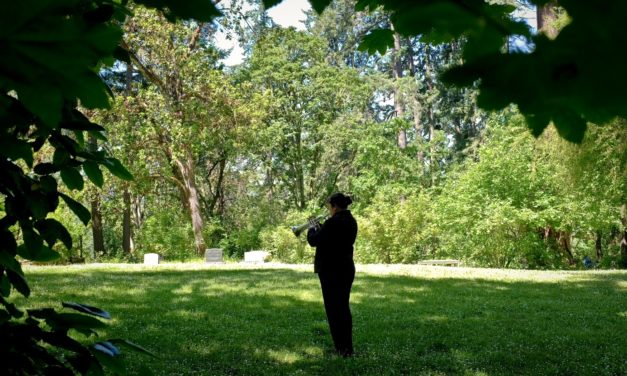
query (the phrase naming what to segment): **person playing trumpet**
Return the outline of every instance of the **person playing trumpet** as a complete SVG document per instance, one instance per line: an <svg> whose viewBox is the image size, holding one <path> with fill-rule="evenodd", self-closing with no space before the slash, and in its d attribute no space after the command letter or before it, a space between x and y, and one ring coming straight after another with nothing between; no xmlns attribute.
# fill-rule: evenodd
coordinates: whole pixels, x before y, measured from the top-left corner
<svg viewBox="0 0 627 376"><path fill-rule="evenodd" d="M355 275L355 266L353 260L353 245L357 236L358 226L348 207L352 202L351 198L341 193L334 193L328 198L326 206L330 216L322 225L314 226L309 229L307 235L308 244L316 248L314 263L314 270L318 275L322 290L324 305L331 334L337 353L345 358L353 355L352 327L352 317L349 305L350 293Z"/></svg>

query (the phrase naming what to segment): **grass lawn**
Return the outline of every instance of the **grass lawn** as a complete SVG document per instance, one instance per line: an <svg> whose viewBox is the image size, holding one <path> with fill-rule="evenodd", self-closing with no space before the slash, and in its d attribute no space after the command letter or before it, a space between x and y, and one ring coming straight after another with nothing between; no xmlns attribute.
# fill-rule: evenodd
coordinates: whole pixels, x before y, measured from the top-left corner
<svg viewBox="0 0 627 376"><path fill-rule="evenodd" d="M33 291L27 307L60 306L60 301L73 301L93 305L109 311L113 318L101 338L121 337L139 343L162 356L155 360L139 354L128 354L132 374L144 363L157 375L627 375L627 271L542 272L417 266L358 266L351 302L353 316L356 357L344 360L333 355L318 281L310 266L262 266L173 264L148 267L137 265L95 265L64 267L30 267L25 270ZM13 299L23 307L27 303L15 293Z"/></svg>

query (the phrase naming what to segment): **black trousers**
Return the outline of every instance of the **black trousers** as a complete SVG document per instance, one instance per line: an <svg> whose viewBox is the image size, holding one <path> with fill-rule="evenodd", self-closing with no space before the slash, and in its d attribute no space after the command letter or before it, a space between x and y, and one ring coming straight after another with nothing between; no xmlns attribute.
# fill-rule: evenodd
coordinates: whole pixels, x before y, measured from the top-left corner
<svg viewBox="0 0 627 376"><path fill-rule="evenodd" d="M352 355L353 351L352 332L352 317L349 305L350 292L355 276L355 268L352 266L343 270L339 271L319 272L318 275L320 280L326 314L335 348L342 355Z"/></svg>

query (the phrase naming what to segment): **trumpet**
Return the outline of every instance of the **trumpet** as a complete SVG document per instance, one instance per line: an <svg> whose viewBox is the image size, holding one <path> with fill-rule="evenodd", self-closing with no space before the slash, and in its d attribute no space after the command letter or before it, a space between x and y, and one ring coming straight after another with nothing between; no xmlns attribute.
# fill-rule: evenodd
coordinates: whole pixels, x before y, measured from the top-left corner
<svg viewBox="0 0 627 376"><path fill-rule="evenodd" d="M329 215L319 215L321 216L311 218L306 222L300 225L296 226L292 226L291 229L295 236L298 237L304 231L314 227L320 226L321 223L329 218Z"/></svg>

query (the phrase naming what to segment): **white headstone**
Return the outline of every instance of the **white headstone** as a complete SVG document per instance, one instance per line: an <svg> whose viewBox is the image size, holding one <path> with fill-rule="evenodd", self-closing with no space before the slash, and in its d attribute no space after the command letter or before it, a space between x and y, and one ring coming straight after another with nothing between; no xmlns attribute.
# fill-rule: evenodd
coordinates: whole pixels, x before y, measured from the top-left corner
<svg viewBox="0 0 627 376"><path fill-rule="evenodd" d="M146 253L148 254L144 254L144 264L147 265L157 265L160 263L160 259L161 259L160 255L155 253Z"/></svg>
<svg viewBox="0 0 627 376"><path fill-rule="evenodd" d="M264 263L267 258L269 257L270 253L266 251L260 250L256 250L252 251L246 252L244 254L244 260L245 262L258 263Z"/></svg>
<svg viewBox="0 0 627 376"><path fill-rule="evenodd" d="M223 261L223 254L222 249L219 249L216 248L212 249L206 249L205 254L205 262L208 263L222 263Z"/></svg>

